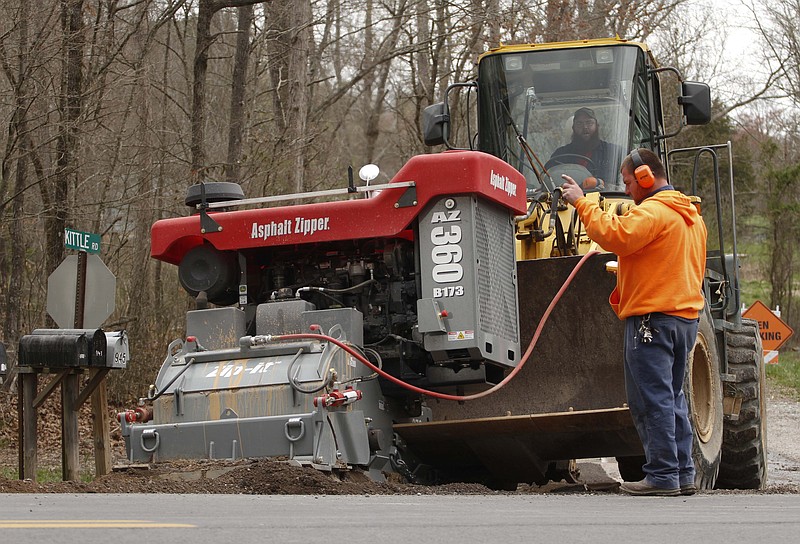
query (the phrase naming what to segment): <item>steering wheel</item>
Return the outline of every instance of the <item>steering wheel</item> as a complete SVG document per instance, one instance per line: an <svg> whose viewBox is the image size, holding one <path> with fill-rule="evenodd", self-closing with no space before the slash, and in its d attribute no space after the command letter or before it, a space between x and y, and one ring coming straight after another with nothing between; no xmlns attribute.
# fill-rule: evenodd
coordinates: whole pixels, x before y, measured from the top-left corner
<svg viewBox="0 0 800 544"><path fill-rule="evenodd" d="M552 156L544 166L549 169L549 165L553 165L574 164L578 162L588 162L588 164L592 169L596 169L596 165L591 158L580 154L566 153ZM571 159L573 160L566 160Z"/></svg>
<svg viewBox="0 0 800 544"><path fill-rule="evenodd" d="M565 174L573 178L581 187L586 192L598 191L604 187L599 180L590 187L585 185L585 179L590 178L597 179L587 168L578 164L570 163L557 164L547 170L556 185L560 185L562 181L560 175Z"/></svg>

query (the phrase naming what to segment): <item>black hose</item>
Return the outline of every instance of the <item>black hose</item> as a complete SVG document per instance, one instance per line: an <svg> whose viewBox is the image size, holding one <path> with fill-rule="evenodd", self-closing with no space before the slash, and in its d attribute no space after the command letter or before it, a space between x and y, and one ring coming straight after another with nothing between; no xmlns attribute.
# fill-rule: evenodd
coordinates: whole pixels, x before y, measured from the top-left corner
<svg viewBox="0 0 800 544"><path fill-rule="evenodd" d="M303 349L300 349L295 355L290 363L287 373L287 376L291 387L299 393L306 394L313 394L323 390L333 382L333 374L328 371L327 376L323 378L323 383L317 387L309 389L305 389L300 386L299 382L297 382L293 375L293 370L296 363L299 359L301 354L303 353Z"/></svg>
<svg viewBox="0 0 800 544"><path fill-rule="evenodd" d="M182 369L158 392L152 397L148 396L146 400L153 401L161 397L174 382L186 372L191 365L195 363L195 359L191 359L186 362L186 364L183 369Z"/></svg>

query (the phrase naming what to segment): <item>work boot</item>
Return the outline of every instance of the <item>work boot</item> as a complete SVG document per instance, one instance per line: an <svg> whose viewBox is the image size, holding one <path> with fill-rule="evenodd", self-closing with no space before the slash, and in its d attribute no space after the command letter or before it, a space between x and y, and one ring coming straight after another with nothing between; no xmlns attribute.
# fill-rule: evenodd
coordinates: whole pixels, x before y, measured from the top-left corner
<svg viewBox="0 0 800 544"><path fill-rule="evenodd" d="M695 484L693 483L689 483L687 484L682 484L680 487L680 495L693 495L697 492L697 488Z"/></svg>
<svg viewBox="0 0 800 544"><path fill-rule="evenodd" d="M681 489L677 487L675 488L664 488L651 485L644 479L637 482L623 482L620 486L621 491L628 494L638 496L676 496L681 493Z"/></svg>

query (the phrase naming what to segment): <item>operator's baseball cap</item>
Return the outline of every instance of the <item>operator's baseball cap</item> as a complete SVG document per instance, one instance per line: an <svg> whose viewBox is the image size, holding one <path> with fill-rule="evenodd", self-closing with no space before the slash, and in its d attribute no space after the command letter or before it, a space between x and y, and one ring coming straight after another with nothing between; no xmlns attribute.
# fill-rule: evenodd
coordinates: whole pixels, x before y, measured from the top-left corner
<svg viewBox="0 0 800 544"><path fill-rule="evenodd" d="M577 110L576 110L573 116L573 119L578 117L579 115L583 115L588 117L596 121L597 117L592 109L585 107L583 107Z"/></svg>

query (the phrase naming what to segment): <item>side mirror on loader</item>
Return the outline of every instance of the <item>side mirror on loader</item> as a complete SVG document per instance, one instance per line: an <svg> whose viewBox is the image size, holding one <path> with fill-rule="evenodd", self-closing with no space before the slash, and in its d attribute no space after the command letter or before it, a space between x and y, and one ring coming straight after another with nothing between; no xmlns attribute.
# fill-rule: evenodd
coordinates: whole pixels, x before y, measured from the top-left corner
<svg viewBox="0 0 800 544"><path fill-rule="evenodd" d="M709 123L711 119L711 106L710 87L704 83L686 81L682 83L682 95L678 99L678 103L682 105L687 125L701 125Z"/></svg>
<svg viewBox="0 0 800 544"><path fill-rule="evenodd" d="M449 113L445 104L441 102L429 106L424 109L422 122L423 126L423 138L426 146L431 146L446 144L446 138L449 127Z"/></svg>

